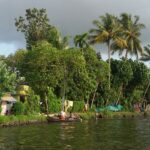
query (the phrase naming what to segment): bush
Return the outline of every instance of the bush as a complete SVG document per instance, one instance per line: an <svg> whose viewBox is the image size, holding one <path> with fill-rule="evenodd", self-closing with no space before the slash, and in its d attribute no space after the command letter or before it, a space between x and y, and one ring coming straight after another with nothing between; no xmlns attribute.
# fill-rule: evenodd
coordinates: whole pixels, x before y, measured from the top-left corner
<svg viewBox="0 0 150 150"><path fill-rule="evenodd" d="M79 116L84 120L94 119L95 117L95 113L91 112L88 112L84 113L80 113Z"/></svg>
<svg viewBox="0 0 150 150"><path fill-rule="evenodd" d="M89 110L91 112L95 112L96 110L96 106L94 104L91 109L90 107Z"/></svg>
<svg viewBox="0 0 150 150"><path fill-rule="evenodd" d="M25 107L23 103L21 102L17 102L13 105L12 109L12 113L15 115L23 115L25 111Z"/></svg>
<svg viewBox="0 0 150 150"><path fill-rule="evenodd" d="M25 114L35 114L40 112L40 98L37 94L36 96L32 90L30 90L29 93L29 95L26 100L24 104L25 108Z"/></svg>
<svg viewBox="0 0 150 150"><path fill-rule="evenodd" d="M142 99L143 93L143 91L141 90L134 90L130 97L130 101L132 101L134 103L138 102Z"/></svg>
<svg viewBox="0 0 150 150"><path fill-rule="evenodd" d="M102 116L105 118L112 118L113 116L113 112L108 110L104 110L102 113Z"/></svg>
<svg viewBox="0 0 150 150"><path fill-rule="evenodd" d="M60 112L61 110L62 104L60 99L56 99L54 100L50 100L49 107L49 112Z"/></svg>
<svg viewBox="0 0 150 150"><path fill-rule="evenodd" d="M62 103L60 99L59 100L53 92L52 89L49 89L48 94L48 108L49 112L60 112L62 107Z"/></svg>
<svg viewBox="0 0 150 150"><path fill-rule="evenodd" d="M82 112L84 108L84 102L82 101L74 101L73 106L73 107L72 111L75 112Z"/></svg>

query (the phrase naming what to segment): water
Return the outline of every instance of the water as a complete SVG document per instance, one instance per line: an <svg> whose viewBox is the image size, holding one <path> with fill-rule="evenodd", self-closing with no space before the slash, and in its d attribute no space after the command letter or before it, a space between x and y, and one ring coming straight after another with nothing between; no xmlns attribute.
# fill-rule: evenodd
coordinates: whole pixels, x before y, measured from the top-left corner
<svg viewBox="0 0 150 150"><path fill-rule="evenodd" d="M37 125L26 126L7 128L0 128L0 150L58 150L150 150L150 119L123 119L121 120L104 120L73 123L57 123Z"/></svg>

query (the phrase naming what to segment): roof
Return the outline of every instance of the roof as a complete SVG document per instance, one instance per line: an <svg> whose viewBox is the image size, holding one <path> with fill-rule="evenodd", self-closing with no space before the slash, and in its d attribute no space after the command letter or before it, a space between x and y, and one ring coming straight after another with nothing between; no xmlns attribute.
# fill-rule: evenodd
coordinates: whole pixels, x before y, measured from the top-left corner
<svg viewBox="0 0 150 150"><path fill-rule="evenodd" d="M1 101L14 102L16 102L16 99L9 94L5 94L5 95L1 97Z"/></svg>
<svg viewBox="0 0 150 150"><path fill-rule="evenodd" d="M30 89L28 85L19 85L17 89L17 94L25 96L27 96L29 92L29 88Z"/></svg>

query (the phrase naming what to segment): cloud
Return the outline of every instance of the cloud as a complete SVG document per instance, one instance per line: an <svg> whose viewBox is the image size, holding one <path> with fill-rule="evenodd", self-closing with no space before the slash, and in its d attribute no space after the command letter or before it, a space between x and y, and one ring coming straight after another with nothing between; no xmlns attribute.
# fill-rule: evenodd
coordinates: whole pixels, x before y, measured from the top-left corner
<svg viewBox="0 0 150 150"><path fill-rule="evenodd" d="M140 15L140 21L146 25L146 29L142 31L142 36L141 38L144 45L150 42L150 22L149 24L150 17L149 0L93 0L31 0L0 0L0 43L4 43L10 45L12 45L7 43L12 43L17 48L21 46L25 47L25 42L24 37L22 33L17 32L14 23L14 19L20 16L24 16L26 9L35 7L40 8L46 8L48 15L50 19L50 23L58 27L60 31L61 31L63 35L73 35L81 33L86 32L93 26L92 23L93 20L99 18L97 17L106 13L106 12L118 15L123 12L131 13L133 15ZM1 46L0 48L0 54L1 52Z"/></svg>

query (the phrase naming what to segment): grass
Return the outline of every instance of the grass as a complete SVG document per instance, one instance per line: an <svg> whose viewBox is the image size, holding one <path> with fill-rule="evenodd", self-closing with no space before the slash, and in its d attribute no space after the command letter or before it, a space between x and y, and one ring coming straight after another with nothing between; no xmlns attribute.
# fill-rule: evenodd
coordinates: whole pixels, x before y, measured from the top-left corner
<svg viewBox="0 0 150 150"><path fill-rule="evenodd" d="M114 117L114 119L116 118L120 119L118 118L132 118L136 117L135 118L137 117L150 116L150 112L149 114L145 113L137 112L133 112L125 111L117 112L107 111L107 110L99 113L91 112L77 113L78 117L79 116L84 120L95 119L96 117L99 118L113 119Z"/></svg>
<svg viewBox="0 0 150 150"><path fill-rule="evenodd" d="M83 120L87 120L95 118L95 113L93 112L85 112L83 113L77 113L79 117L83 119Z"/></svg>
<svg viewBox="0 0 150 150"><path fill-rule="evenodd" d="M10 125L9 124L11 125L12 124L16 125L14 124L18 125L16 124L21 124L33 122L45 122L46 121L46 117L43 115L15 115L17 116L13 115L9 115L11 116L0 116L0 125L6 124Z"/></svg>

